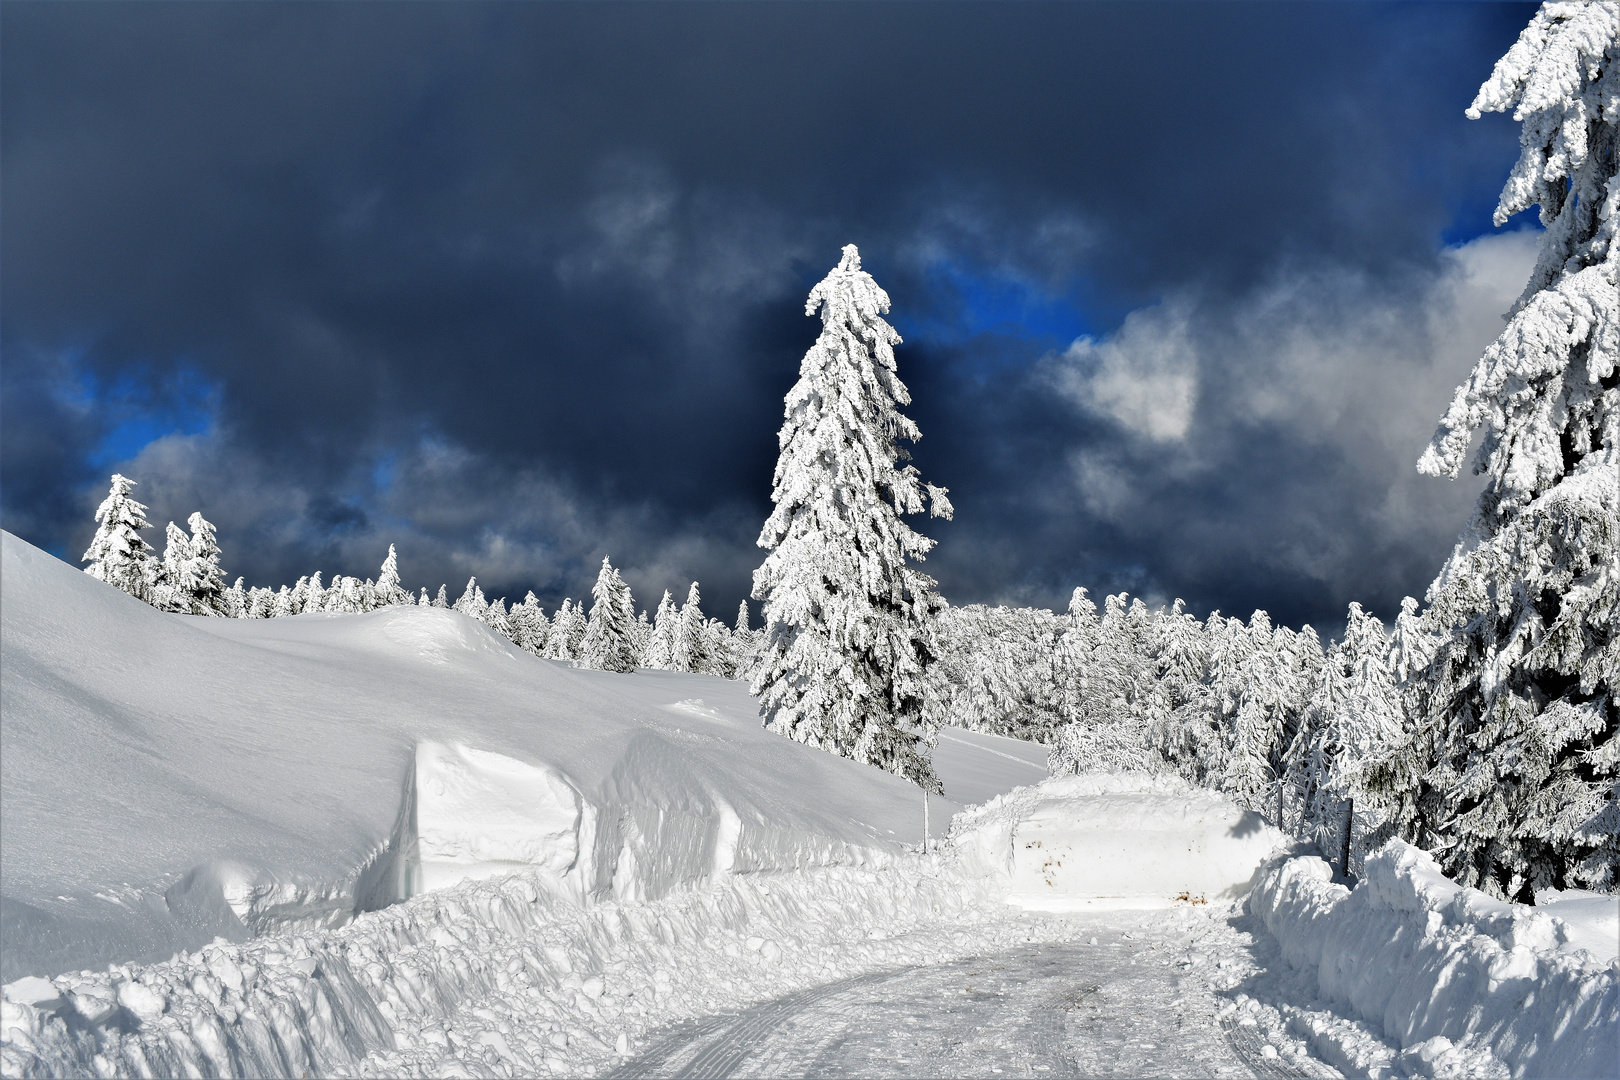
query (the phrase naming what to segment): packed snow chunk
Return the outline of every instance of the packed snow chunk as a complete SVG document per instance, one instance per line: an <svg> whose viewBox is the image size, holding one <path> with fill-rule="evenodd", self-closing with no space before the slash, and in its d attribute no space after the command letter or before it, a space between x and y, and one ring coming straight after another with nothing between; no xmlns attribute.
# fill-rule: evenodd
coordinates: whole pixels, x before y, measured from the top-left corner
<svg viewBox="0 0 1620 1080"><path fill-rule="evenodd" d="M1244 810L1217 794L1193 788L1177 778L1139 774L1094 774L1050 779L1032 787L1020 789L961 816L953 827L954 847L974 870L1004 880L1007 901L1032 910L1062 911L1093 907L1154 907L1235 898L1249 891L1259 866L1288 839L1253 812Z"/></svg>
<svg viewBox="0 0 1620 1080"><path fill-rule="evenodd" d="M376 907L464 881L482 879L521 870L533 870L561 892L579 894L578 884L564 879L579 861L579 834L586 806L572 783L556 771L458 743L422 742L417 745L405 788L400 815L387 852L379 860L380 871L368 874L362 885L362 906Z"/></svg>
<svg viewBox="0 0 1620 1080"><path fill-rule="evenodd" d="M1559 916L1560 898L1541 908L1503 902L1446 879L1427 852L1393 840L1367 859L1364 879L1352 890L1332 883L1331 869L1320 858L1282 858L1264 869L1248 904L1276 938L1287 961L1315 974L1322 997L1347 1004L1406 1052L1402 1061L1430 1072L1458 1074L1459 1061L1493 1059L1514 1076L1608 1077L1620 1075L1620 969L1613 944L1597 953L1575 943L1585 935ZM1591 897L1572 897L1562 902L1591 913Z"/></svg>

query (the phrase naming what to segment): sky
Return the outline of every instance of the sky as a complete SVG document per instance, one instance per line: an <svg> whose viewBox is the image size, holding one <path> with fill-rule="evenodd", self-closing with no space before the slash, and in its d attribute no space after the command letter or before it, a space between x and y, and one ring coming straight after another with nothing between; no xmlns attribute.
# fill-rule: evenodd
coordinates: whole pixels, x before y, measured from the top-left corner
<svg viewBox="0 0 1620 1080"><path fill-rule="evenodd" d="M1479 483L1420 477L1413 467L1448 402L1526 282L1539 226L1529 213L1495 228L1490 215L1519 143L1510 117L1466 120L1463 109L1534 11L1529 5L1320 3L134 3L6 3L0 13L0 525L73 562L86 547L112 471L130 476L157 529L198 509L218 527L227 573L274 587L316 570L373 577L392 542L407 586L479 582L489 596L583 597L606 553L646 606L699 580L707 613L731 619L758 563L783 399L819 329L803 299L851 242L890 297L923 478L949 488L955 520L913 522L939 543L926 564L950 602L1066 605L1074 587L1245 615L1333 629L1353 599L1390 619L1404 594L1421 596L1466 523Z"/></svg>

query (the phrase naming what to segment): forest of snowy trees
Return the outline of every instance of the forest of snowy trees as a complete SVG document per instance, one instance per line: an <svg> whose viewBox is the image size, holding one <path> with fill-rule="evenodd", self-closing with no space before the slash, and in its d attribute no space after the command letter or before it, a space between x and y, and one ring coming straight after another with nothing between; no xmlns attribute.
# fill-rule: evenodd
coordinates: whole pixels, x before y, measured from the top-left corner
<svg viewBox="0 0 1620 1080"><path fill-rule="evenodd" d="M237 618L268 618L309 613L360 613L392 605L450 608L474 618L537 656L623 673L640 668L709 674L733 679L749 667L759 634L748 629L746 604L740 605L735 628L702 614L698 582L692 582L684 605L675 605L666 590L654 620L636 609L630 589L605 556L588 606L567 597L549 618L531 590L521 602L509 606L504 598L488 600L473 576L453 604L444 584L432 598L425 587L415 595L401 587L395 548L390 544L376 581L336 575L324 586L320 571L278 588L246 587L242 577L226 588L214 526L196 512L190 516L190 534L169 522L165 550L160 558L140 532L151 527L144 506L131 496L136 482L115 473L108 495L96 512L97 530L84 558L87 573L165 611L191 615Z"/></svg>
<svg viewBox="0 0 1620 1080"><path fill-rule="evenodd" d="M1486 478L1476 513L1424 599L1407 598L1391 627L1352 602L1342 640L1323 642L1311 627L1276 626L1263 609L1242 620L1113 594L1098 604L1080 587L1065 610L948 605L919 566L935 543L905 524L903 515L952 516L945 490L923 481L898 443L922 437L901 410L911 399L897 372L888 300L851 245L806 303L823 327L787 397L753 597L763 603L764 628L751 632L745 602L733 628L704 615L695 581L681 604L666 590L650 617L606 557L586 602L566 599L549 618L531 591L520 604L487 600L473 578L456 601L403 591L392 546L375 581L315 574L278 589L226 585L213 526L194 513L186 531L170 523L161 557L140 535L150 526L127 478L115 475L85 559L89 573L167 612L245 618L362 611L396 603L454 607L539 656L614 672L655 669L747 679L773 731L940 789L924 749L940 725L954 725L1046 743L1054 771L1139 770L1170 772L1225 793L1318 845L1348 874L1370 847L1393 835L1428 849L1459 882L1523 901L1546 887L1612 890L1620 885L1620 299L1616 130L1620 127L1620 3L1546 4L1482 88L1468 114L1510 110L1523 127L1522 154L1501 196L1496 221L1538 205L1544 230L1538 266L1501 334L1457 393L1419 468L1454 478L1482 430L1473 470Z"/></svg>

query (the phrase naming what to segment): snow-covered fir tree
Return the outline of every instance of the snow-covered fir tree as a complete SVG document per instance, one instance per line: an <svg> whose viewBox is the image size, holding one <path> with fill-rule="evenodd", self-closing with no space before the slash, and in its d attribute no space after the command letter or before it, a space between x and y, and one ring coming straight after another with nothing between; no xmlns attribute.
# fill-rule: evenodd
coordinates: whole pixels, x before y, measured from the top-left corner
<svg viewBox="0 0 1620 1080"><path fill-rule="evenodd" d="M245 578L240 576L222 595L223 614L227 617L240 619L253 617L250 612L250 591L245 585Z"/></svg>
<svg viewBox="0 0 1620 1080"><path fill-rule="evenodd" d="M652 636L652 628L647 611L644 608L637 613L636 621L633 628L632 643L639 664L639 659L645 652Z"/></svg>
<svg viewBox="0 0 1620 1080"><path fill-rule="evenodd" d="M1418 468L1431 475L1456 477L1475 433L1483 433L1472 467L1487 479L1472 520L1427 595L1428 609L1407 631L1432 639L1407 651L1427 657L1407 678L1421 682L1422 722L1378 773L1378 787L1402 809L1397 828L1432 849L1449 876L1497 895L1526 901L1544 887L1620 888L1620 374L1620 186L1614 182L1620 157L1620 2L1545 3L1484 84L1467 115L1510 110L1521 125L1521 153L1496 207L1497 224L1536 204L1544 227L1536 268L1503 329L1456 394Z"/></svg>
<svg viewBox="0 0 1620 1080"><path fill-rule="evenodd" d="M476 576L472 576L469 580L463 592L454 605L454 610L473 618L481 622L487 622L489 605L476 581Z"/></svg>
<svg viewBox="0 0 1620 1080"><path fill-rule="evenodd" d="M185 571L185 602L192 614L207 615L225 615L225 576L219 562L221 551L218 544L214 525L206 520L200 512L193 512L187 520L190 532Z"/></svg>
<svg viewBox="0 0 1620 1080"><path fill-rule="evenodd" d="M433 606L428 595L426 587L422 585L420 593L415 602L416 606L423 607L428 607Z"/></svg>
<svg viewBox="0 0 1620 1080"><path fill-rule="evenodd" d="M375 592L378 605L407 604L411 602L411 594L401 587L395 546L390 543L387 555L382 565L375 586Z"/></svg>
<svg viewBox="0 0 1620 1080"><path fill-rule="evenodd" d="M441 584L433 601L431 606L441 609L449 609L451 605L448 599L447 588L447 584Z"/></svg>
<svg viewBox="0 0 1620 1080"><path fill-rule="evenodd" d="M515 641L514 629L510 621L504 596L488 603L483 614L482 621L493 630L510 639Z"/></svg>
<svg viewBox="0 0 1620 1080"><path fill-rule="evenodd" d="M733 633L722 620L710 618L705 621L702 632L705 661L701 669L704 673L727 679L735 678L737 674L736 658L733 648Z"/></svg>
<svg viewBox="0 0 1620 1080"><path fill-rule="evenodd" d="M145 593L147 601L161 610L173 613L190 614L192 609L187 601L188 585L186 580L190 553L190 540L186 532L170 520L165 528L165 547L161 559L148 562L148 578Z"/></svg>
<svg viewBox="0 0 1620 1080"><path fill-rule="evenodd" d="M154 550L139 533L151 527L145 516L146 507L129 496L136 483L120 474L113 474L109 493L96 511L97 530L80 561L89 563L84 572L140 599L147 600Z"/></svg>
<svg viewBox="0 0 1620 1080"><path fill-rule="evenodd" d="M675 635L679 614L670 592L665 589L652 623L652 631L643 650L640 666L652 670L669 670L672 662Z"/></svg>
<svg viewBox="0 0 1620 1080"><path fill-rule="evenodd" d="M634 672L639 658L636 651L633 600L628 586L610 562L609 557L604 556L597 579L592 589L592 604L580 650L579 658L586 667L613 672Z"/></svg>
<svg viewBox="0 0 1620 1080"><path fill-rule="evenodd" d="M306 584L305 597L301 608L302 612L319 612L325 609L325 590L322 584L320 571L315 571L309 578Z"/></svg>
<svg viewBox="0 0 1620 1080"><path fill-rule="evenodd" d="M1209 688L1204 678L1209 658L1209 645L1202 622L1184 611L1179 599L1155 621L1153 649L1159 684L1160 711L1150 720L1149 740L1170 767L1190 782L1203 785L1210 779L1205 763L1220 757L1221 734L1209 713Z"/></svg>
<svg viewBox="0 0 1620 1080"><path fill-rule="evenodd" d="M1345 638L1328 649L1304 716L1290 749L1290 768L1301 802L1299 834L1311 839L1339 865L1342 874L1350 873L1356 799L1363 797L1366 769L1384 756L1400 737L1405 719L1391 667L1389 639L1380 621L1353 602L1348 609Z"/></svg>
<svg viewBox="0 0 1620 1080"><path fill-rule="evenodd" d="M1151 614L1140 599L1133 601L1124 593L1106 597L1104 614L1096 628L1096 642L1084 659L1082 690L1073 700L1073 711L1053 742L1048 761L1055 773L1142 769L1155 771L1160 763L1148 744L1150 704L1156 687L1151 651ZM1072 650L1089 635L1090 602L1079 592L1071 601L1071 614L1075 619L1068 648Z"/></svg>
<svg viewBox="0 0 1620 1080"><path fill-rule="evenodd" d="M705 618L701 609L699 586L694 580L690 586L686 601L676 619L671 645L670 670L681 672L700 673L707 671L710 658L710 642L705 630Z"/></svg>
<svg viewBox="0 0 1620 1080"><path fill-rule="evenodd" d="M555 614L547 647L547 658L572 661L580 658L580 650L587 628L586 618L581 604L577 605L569 598L565 598Z"/></svg>
<svg viewBox="0 0 1620 1080"><path fill-rule="evenodd" d="M899 409L911 400L897 373L893 348L901 338L885 320L890 298L861 267L857 248L849 244L836 268L810 291L805 313L822 315L823 331L802 360L799 380L787 395L772 493L774 508L757 542L770 553L754 576L753 597L764 602L765 638L761 663L751 683L771 730L907 777L928 789L940 789L928 758L917 750L920 739L933 737L924 717L923 676L936 657L930 621L942 605L933 580L914 566L935 544L901 519L926 508L947 519L952 511L943 489L924 483L896 440L917 441L921 432Z"/></svg>
<svg viewBox="0 0 1620 1080"><path fill-rule="evenodd" d="M514 642L522 648L543 657L550 625L534 592L528 591L522 604L513 606L508 617Z"/></svg>

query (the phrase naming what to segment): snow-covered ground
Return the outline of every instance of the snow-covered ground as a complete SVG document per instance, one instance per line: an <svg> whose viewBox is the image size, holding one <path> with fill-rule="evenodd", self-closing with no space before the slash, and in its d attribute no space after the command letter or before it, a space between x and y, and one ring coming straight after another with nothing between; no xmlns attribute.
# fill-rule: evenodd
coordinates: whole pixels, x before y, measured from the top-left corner
<svg viewBox="0 0 1620 1080"><path fill-rule="evenodd" d="M235 941L274 928L331 926L418 888L534 862L548 869L549 885L577 897L651 897L712 874L825 864L879 866L923 839L923 797L905 781L766 733L744 685L711 677L647 672L619 676L536 659L454 611L400 606L367 614L244 621L163 615L6 533L0 537L0 642L3 646L0 849L1 979L166 956L222 936ZM1040 777L1041 747L956 731L938 760L949 791L977 800ZM495 819L529 829L547 799L551 837L538 847ZM936 797L930 815L939 833L962 803Z"/></svg>
<svg viewBox="0 0 1620 1080"><path fill-rule="evenodd" d="M1566 895L1537 911L1483 901L1394 849L1349 893L1251 813L1167 779L1108 776L1044 780L1044 748L962 731L943 731L934 761L951 796L930 805L936 847L921 855L922 795L910 784L764 732L743 686L697 675L595 673L529 657L455 612L412 608L253 622L164 616L7 535L0 538L0 714L1 1073L5 1075L808 1075L1437 1075L1615 1075L1620 1015L1613 898Z"/></svg>

